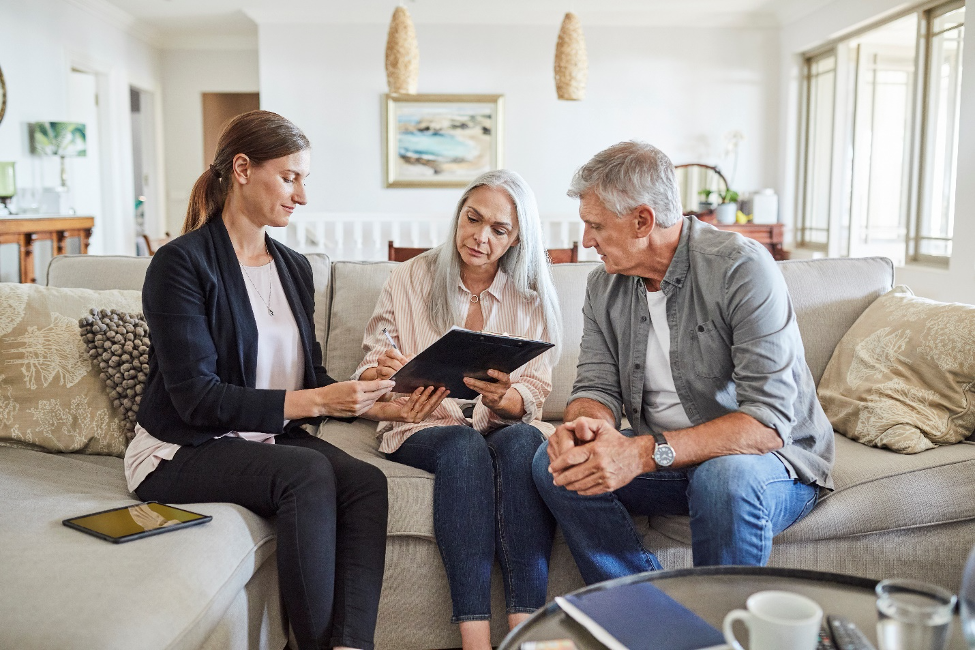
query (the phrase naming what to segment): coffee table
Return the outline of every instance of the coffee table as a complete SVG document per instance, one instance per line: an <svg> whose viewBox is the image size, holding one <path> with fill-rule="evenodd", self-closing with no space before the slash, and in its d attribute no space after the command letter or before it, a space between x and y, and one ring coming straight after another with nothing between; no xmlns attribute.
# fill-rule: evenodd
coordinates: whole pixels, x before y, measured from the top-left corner
<svg viewBox="0 0 977 650"><path fill-rule="evenodd" d="M771 590L791 591L811 598L820 604L826 615L834 614L843 616L857 625L872 643L876 643L875 581L848 575L802 570L764 567L735 567L708 567L650 572L618 579L584 588L572 593L583 594L590 590L643 581L649 581L721 631L724 617L731 609L744 608L747 598L756 591ZM518 650L522 642L571 638L580 650L603 650L603 646L551 602L539 610L507 635L497 650ZM965 650L966 646L961 632L959 618L955 616L952 625L949 650ZM737 633L741 643L746 642L746 633L741 631Z"/></svg>

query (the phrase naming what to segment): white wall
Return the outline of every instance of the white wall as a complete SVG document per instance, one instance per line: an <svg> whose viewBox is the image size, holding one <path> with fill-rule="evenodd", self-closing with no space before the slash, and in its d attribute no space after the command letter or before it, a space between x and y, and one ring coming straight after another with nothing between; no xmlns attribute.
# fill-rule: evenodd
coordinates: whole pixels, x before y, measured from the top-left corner
<svg viewBox="0 0 977 650"><path fill-rule="evenodd" d="M166 230L174 236L178 235L182 226L192 186L204 169L202 100L201 92L258 92L258 54L256 50L198 50L165 50L162 57L163 98L162 102L166 152L165 169L167 181Z"/></svg>
<svg viewBox="0 0 977 650"><path fill-rule="evenodd" d="M0 62L6 82L8 98L6 114L0 127L0 159L17 161L18 187L38 184L52 188L59 183L59 165L56 159L43 159L29 155L27 122L63 120L68 109L69 74L72 67L95 73L98 80L101 154L103 163L101 209L96 215L91 251L102 253L130 253L134 251L131 161L131 133L129 123L129 84L135 84L145 88L158 88L160 73L159 51L110 21L66 0L0 0ZM69 181L72 169L93 163L86 158L69 160ZM79 215L91 206L75 205Z"/></svg>
<svg viewBox="0 0 977 650"><path fill-rule="evenodd" d="M787 189L781 197L781 220L792 230L794 224L796 199L793 187L797 172L797 143L800 54L855 27L907 7L903 0L835 0L786 24L781 30L780 49L779 145L777 154L779 175L778 186ZM942 269L911 264L896 269L895 283L908 285L916 294L937 300L975 303L975 165L974 129L975 123L974 101L975 81L974 52L974 14L972 2L967 2L965 24L964 63L961 102L960 138L958 154L957 187L953 250L949 267Z"/></svg>
<svg viewBox="0 0 977 650"><path fill-rule="evenodd" d="M581 102L557 101L553 79L553 58L561 14L549 26L451 25L416 24L420 53L419 93L501 93L506 96L504 165L520 172L534 188L543 216L576 215L577 204L564 195L574 170L600 149L625 139L644 139L663 149L675 162L717 162L722 156L723 134L736 128L745 134L735 185L740 191L776 185L777 52L776 29L700 29L665 27L584 27L589 59L588 99ZM302 127L314 145L308 212L451 213L460 189L384 189L381 142L382 93L387 92L383 57L388 24L331 25L299 24L259 24L261 108L279 112Z"/></svg>

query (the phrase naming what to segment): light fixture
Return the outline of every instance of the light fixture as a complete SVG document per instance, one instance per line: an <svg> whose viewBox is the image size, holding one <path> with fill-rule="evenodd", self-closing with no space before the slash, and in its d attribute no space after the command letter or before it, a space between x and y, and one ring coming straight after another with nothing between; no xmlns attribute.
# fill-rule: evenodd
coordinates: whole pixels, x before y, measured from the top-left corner
<svg viewBox="0 0 977 650"><path fill-rule="evenodd" d="M554 71L558 100L583 100L586 95L586 87L588 68L586 48L582 26L578 17L572 12L567 12L563 20L557 41L555 58Z"/></svg>
<svg viewBox="0 0 977 650"><path fill-rule="evenodd" d="M389 28L385 54L385 64L389 93L416 94L417 88L419 65L419 53L415 29L409 13L404 6L400 5L394 11Z"/></svg>

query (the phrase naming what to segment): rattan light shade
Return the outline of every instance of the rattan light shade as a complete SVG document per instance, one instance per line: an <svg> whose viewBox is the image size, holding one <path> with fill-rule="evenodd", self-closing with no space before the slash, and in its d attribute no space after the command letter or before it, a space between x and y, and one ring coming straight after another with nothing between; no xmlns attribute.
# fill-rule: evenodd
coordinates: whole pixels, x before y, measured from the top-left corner
<svg viewBox="0 0 977 650"><path fill-rule="evenodd" d="M409 13L405 7L399 5L394 11L389 28L386 46L385 63L388 87L390 93L398 93L415 94L417 90L419 63L419 53L415 29Z"/></svg>
<svg viewBox="0 0 977 650"><path fill-rule="evenodd" d="M564 17L557 41L554 68L555 79L558 98L562 100L584 100L586 93L586 86L588 67L585 41L582 26L578 17L573 12L568 12Z"/></svg>

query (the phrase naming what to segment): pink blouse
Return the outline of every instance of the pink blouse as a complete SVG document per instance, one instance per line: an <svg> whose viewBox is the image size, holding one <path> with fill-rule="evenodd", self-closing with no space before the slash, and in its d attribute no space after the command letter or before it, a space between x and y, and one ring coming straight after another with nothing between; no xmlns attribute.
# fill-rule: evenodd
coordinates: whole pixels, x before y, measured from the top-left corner
<svg viewBox="0 0 977 650"><path fill-rule="evenodd" d="M379 357L390 345L381 331L385 328L404 356L413 357L441 337L445 332L435 328L429 317L428 307L433 275L426 259L415 258L400 265L392 272L381 293L374 312L366 327L363 344L366 355L351 378L356 379L367 369L377 366ZM471 423L463 414L459 401L449 397L422 423L381 422L376 435L382 438L379 451L392 454L411 434L421 429L435 426L468 425L484 434L501 427L519 422L533 424L546 434L552 433L552 427L541 421L542 405L552 388L551 378L554 352L548 351L511 373L512 386L523 398L525 413L521 420L505 420L481 404L481 396L476 399ZM484 331L548 341L543 310L539 296L525 297L509 282L505 273L500 270L489 288L477 296L483 312ZM468 312L472 295L460 280L454 298L457 303L457 312L464 318Z"/></svg>

